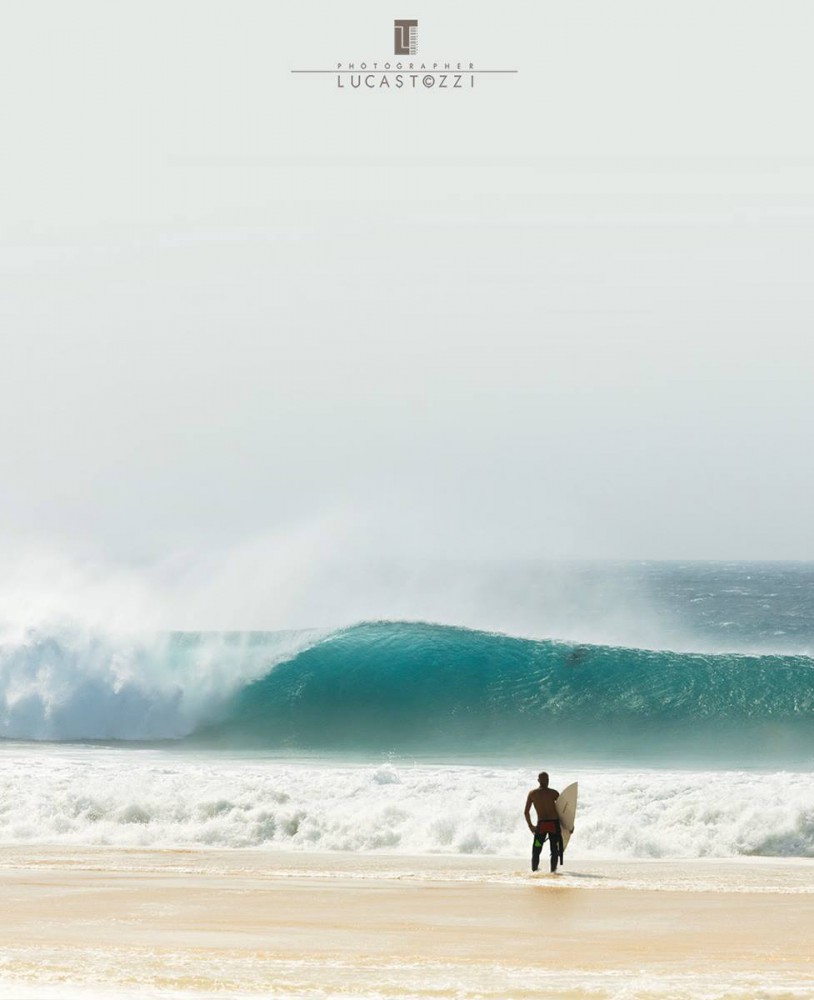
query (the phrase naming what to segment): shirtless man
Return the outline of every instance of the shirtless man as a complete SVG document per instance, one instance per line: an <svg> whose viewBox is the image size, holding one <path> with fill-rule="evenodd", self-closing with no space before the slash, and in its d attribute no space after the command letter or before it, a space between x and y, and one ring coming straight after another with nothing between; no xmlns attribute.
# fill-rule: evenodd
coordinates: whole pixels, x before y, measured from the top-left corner
<svg viewBox="0 0 814 1000"><path fill-rule="evenodd" d="M560 794L557 790L549 788L549 774L542 771L538 776L539 787L530 791L527 798L524 814L528 827L534 836L531 863L532 871L537 871L542 848L547 835L550 843L550 869L552 873L556 872L558 861L561 855L561 839L560 822L555 803ZM532 824L530 814L533 805L538 819L536 825Z"/></svg>

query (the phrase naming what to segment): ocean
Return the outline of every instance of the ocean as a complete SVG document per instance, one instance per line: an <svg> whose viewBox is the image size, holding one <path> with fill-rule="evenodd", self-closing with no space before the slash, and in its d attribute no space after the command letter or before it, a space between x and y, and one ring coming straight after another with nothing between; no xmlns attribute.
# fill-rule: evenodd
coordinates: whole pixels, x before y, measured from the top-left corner
<svg viewBox="0 0 814 1000"><path fill-rule="evenodd" d="M478 613L449 614L450 600L416 620L383 619L271 631L125 632L67 624L3 628L0 656L0 843L60 844L511 856L526 859L529 838L522 815L526 793L544 768L556 788L579 780L580 803L569 859L813 857L814 847L814 563L634 563L559 565L519 562L439 572L435 586L478 592Z"/></svg>

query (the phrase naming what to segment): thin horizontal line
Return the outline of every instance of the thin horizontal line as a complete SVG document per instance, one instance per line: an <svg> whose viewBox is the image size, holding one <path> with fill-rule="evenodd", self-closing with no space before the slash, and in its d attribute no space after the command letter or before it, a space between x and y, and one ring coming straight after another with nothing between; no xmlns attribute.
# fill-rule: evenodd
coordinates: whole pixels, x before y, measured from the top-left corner
<svg viewBox="0 0 814 1000"><path fill-rule="evenodd" d="M425 75L442 74L442 73L467 75L478 74L515 74L520 72L516 69L508 70L395 70L377 70L373 69L361 70L303 70L291 69L290 73L303 74L356 74L360 73L386 75L413 73L417 75L421 74Z"/></svg>

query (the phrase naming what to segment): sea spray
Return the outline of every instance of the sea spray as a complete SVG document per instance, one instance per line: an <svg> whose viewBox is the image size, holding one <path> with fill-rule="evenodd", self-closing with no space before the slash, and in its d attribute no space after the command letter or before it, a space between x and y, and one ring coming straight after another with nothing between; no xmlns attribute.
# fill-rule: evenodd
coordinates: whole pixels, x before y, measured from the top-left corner
<svg viewBox="0 0 814 1000"><path fill-rule="evenodd" d="M322 637L319 631L267 633L175 633L132 635L64 628L0 634L0 737L39 740L131 740L178 739L218 717L236 691Z"/></svg>

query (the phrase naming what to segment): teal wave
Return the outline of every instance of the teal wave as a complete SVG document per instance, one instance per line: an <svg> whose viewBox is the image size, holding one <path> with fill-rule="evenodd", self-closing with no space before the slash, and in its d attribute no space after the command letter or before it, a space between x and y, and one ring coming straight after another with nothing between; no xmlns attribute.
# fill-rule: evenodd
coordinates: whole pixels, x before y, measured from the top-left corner
<svg viewBox="0 0 814 1000"><path fill-rule="evenodd" d="M814 765L814 659L806 655L704 654L534 640L427 623L371 622L333 632L171 633L130 638L67 632L28 635L0 642L0 738L45 740L191 740L205 746L382 752L471 755L487 753L548 754L568 749L593 756L691 756L714 760L800 759Z"/></svg>
<svg viewBox="0 0 814 1000"><path fill-rule="evenodd" d="M406 750L503 748L569 744L601 752L603 747L621 749L645 740L650 747L702 744L712 750L718 741L744 745L757 752L787 748L814 753L814 660L808 656L687 653L534 640L424 623L372 622L341 630L293 656L235 694L218 723L197 734L211 740L306 748L349 747Z"/></svg>

